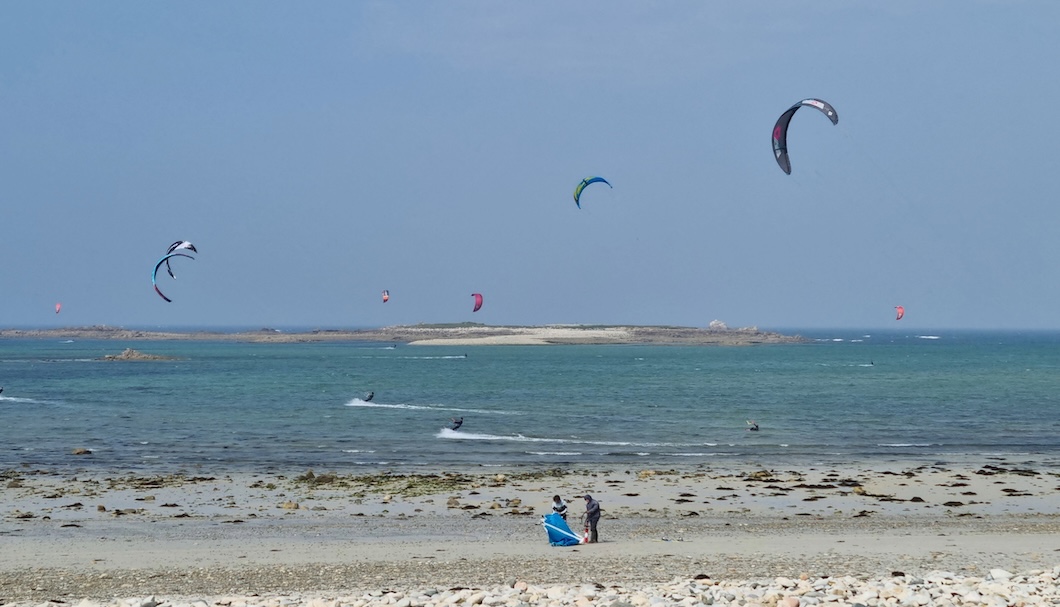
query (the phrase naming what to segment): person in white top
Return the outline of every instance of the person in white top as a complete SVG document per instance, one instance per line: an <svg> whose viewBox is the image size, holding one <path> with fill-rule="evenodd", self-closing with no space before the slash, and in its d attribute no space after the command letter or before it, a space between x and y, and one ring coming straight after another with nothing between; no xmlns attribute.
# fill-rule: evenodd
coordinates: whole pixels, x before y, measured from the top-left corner
<svg viewBox="0 0 1060 607"><path fill-rule="evenodd" d="M567 519L567 505L563 499L558 495L553 496L552 506L553 512L560 515L566 522Z"/></svg>

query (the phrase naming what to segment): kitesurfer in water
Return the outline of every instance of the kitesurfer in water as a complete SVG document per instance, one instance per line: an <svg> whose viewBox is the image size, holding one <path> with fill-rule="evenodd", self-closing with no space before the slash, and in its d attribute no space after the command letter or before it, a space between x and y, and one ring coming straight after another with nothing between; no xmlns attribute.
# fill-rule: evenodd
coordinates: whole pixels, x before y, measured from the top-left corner
<svg viewBox="0 0 1060 607"><path fill-rule="evenodd" d="M749 431L759 431L759 425L753 420L747 420L747 422L746 423L750 426L746 429Z"/></svg>
<svg viewBox="0 0 1060 607"><path fill-rule="evenodd" d="M374 395L374 391L370 391L365 395L364 400L365 402L369 402L373 399Z"/></svg>
<svg viewBox="0 0 1060 607"><path fill-rule="evenodd" d="M451 418L452 423L451 430L457 430L462 425L463 421L463 416L458 418Z"/></svg>

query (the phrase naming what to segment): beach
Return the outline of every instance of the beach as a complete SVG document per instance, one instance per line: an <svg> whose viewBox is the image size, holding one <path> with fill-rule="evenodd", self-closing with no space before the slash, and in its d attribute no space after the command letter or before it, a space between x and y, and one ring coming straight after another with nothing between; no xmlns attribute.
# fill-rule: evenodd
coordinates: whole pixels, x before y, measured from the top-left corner
<svg viewBox="0 0 1060 607"><path fill-rule="evenodd" d="M899 462L885 465L771 470L742 467L563 469L342 473L317 472L145 475L5 470L0 491L0 605L37 605L46 602L89 605L167 603L240 605L435 604L650 604L635 597L667 596L670 603L705 604L731 596L748 604L777 604L786 597L801 597L802 604L888 604L880 591L930 598L932 590L949 586L947 601L968 594L1030 592L1027 604L1049 604L1060 568L1060 473L1023 461L991 458L950 464ZM600 544L550 547L540 521L555 493L571 503L571 527L578 532L586 492L601 500Z"/></svg>

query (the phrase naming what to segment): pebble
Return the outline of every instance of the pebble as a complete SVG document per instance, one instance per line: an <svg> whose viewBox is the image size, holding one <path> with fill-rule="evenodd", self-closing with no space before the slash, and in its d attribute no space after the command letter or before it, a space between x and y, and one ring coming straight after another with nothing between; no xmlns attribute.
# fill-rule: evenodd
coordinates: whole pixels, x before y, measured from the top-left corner
<svg viewBox="0 0 1060 607"><path fill-rule="evenodd" d="M277 607L433 607L486 605L520 607L530 605L589 607L595 605L611 607L661 607L675 605L694 607L724 604L788 607L879 605L953 606L970 605L1042 607L1060 604L1060 565L1048 570L1036 570L1016 574L995 568L985 577L962 577L949 572L932 572L920 577L857 578L853 577L815 578L807 576L797 579L781 577L770 580L722 580L677 578L667 583L642 583L599 588L592 584L538 586L522 580L505 585L480 588L377 590L351 594L302 593L298 594L200 597L169 597L158 595L99 601L87 598L67 603L8 602L0 607L221 607L254 606Z"/></svg>

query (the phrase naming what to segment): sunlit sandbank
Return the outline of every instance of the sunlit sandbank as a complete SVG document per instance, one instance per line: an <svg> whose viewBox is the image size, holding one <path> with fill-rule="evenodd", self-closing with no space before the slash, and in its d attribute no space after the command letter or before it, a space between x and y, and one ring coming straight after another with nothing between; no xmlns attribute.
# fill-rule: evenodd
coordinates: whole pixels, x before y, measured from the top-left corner
<svg viewBox="0 0 1060 607"><path fill-rule="evenodd" d="M219 340L278 343L341 341L361 341L403 343L422 345L528 345L551 344L678 344L701 345L748 345L778 343L800 343L808 340L796 335L785 335L752 327L732 329L717 324L706 328L667 326L590 325L496 326L474 323L408 325L359 330L323 329L291 332L267 328L250 331L160 331L101 326L42 329L0 329L0 338L108 339L113 340Z"/></svg>

